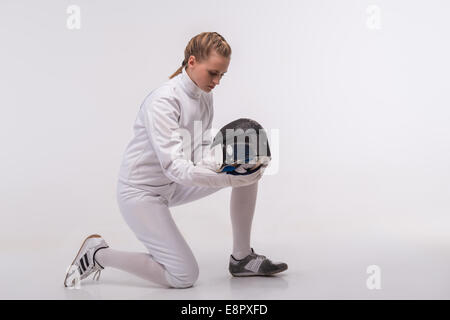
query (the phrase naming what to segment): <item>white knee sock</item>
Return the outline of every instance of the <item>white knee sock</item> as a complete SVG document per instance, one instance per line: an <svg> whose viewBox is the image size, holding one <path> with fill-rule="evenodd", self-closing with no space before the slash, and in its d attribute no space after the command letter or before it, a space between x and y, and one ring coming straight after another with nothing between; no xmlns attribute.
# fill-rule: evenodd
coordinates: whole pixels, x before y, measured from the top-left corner
<svg viewBox="0 0 450 320"><path fill-rule="evenodd" d="M248 186L233 188L232 190L230 204L230 211L233 235L233 256L237 259L242 259L251 253L250 240L251 228L256 202L258 186L258 182Z"/></svg>
<svg viewBox="0 0 450 320"><path fill-rule="evenodd" d="M130 273L147 280L168 287L170 286L165 277L165 273L166 271L164 267L153 259L148 253L132 252L128 252L116 250L109 248L99 249L95 255L95 258L102 267L112 267Z"/></svg>

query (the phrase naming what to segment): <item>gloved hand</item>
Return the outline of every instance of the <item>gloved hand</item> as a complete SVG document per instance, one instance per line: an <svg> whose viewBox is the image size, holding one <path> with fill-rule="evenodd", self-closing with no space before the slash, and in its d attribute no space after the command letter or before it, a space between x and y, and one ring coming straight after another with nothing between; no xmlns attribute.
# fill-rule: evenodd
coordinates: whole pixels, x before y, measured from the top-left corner
<svg viewBox="0 0 450 320"><path fill-rule="evenodd" d="M263 176L265 168L268 166L266 165L262 165L260 169L255 172L251 174L245 175L229 175L230 181L232 187L240 187L250 185L256 183Z"/></svg>

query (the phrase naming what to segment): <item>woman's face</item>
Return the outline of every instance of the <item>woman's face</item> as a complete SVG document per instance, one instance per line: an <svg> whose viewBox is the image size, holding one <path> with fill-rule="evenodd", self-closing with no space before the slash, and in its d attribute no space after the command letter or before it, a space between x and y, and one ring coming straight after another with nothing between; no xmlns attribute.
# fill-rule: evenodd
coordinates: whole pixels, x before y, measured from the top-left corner
<svg viewBox="0 0 450 320"><path fill-rule="evenodd" d="M197 86L206 92L210 92L215 86L219 84L222 77L227 71L230 62L230 58L225 58L217 53L215 50L212 50L208 59L200 63L198 61L194 56L190 56L188 61L187 68L186 72Z"/></svg>

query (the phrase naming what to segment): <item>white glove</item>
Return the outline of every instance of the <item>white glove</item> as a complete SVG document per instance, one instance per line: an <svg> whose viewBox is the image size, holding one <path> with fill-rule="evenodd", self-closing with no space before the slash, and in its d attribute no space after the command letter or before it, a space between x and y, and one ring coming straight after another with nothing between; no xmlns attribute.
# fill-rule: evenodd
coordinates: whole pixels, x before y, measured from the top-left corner
<svg viewBox="0 0 450 320"><path fill-rule="evenodd" d="M266 166L262 166L260 169L253 173L248 175L228 175L230 176L231 186L234 187L240 187L250 185L256 183L263 176L264 172Z"/></svg>

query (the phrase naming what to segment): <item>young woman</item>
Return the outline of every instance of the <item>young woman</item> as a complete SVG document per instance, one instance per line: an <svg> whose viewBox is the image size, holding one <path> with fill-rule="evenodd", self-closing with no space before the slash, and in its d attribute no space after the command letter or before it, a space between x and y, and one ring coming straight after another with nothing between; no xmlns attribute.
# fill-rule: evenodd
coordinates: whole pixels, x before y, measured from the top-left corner
<svg viewBox="0 0 450 320"><path fill-rule="evenodd" d="M172 218L169 208L205 197L225 187L232 187L230 211L233 235L233 251L230 256L229 271L233 276L262 276L274 274L288 269L286 264L273 262L264 256L256 254L250 246L250 236L259 180L263 176L264 168L248 175L230 175L213 171L201 162L195 164L191 159L207 159L211 137L207 134L211 128L214 113L212 92L228 69L231 55L231 48L224 38L216 32L203 32L192 38L185 49L182 65L164 84L150 93L141 106L134 127L134 136L125 151L117 185L117 200L122 216L136 236L148 249L148 253L128 252L111 249L100 235L90 235L83 243L72 264L82 280L94 272L100 276L100 271L106 267L117 268L166 287L184 288L193 286L199 275L199 269L196 259ZM182 138L172 133L180 129L189 132L193 140L192 153L186 157L182 150L187 149ZM202 124L202 137L195 136L194 122ZM73 285L73 272L66 275L65 286Z"/></svg>

